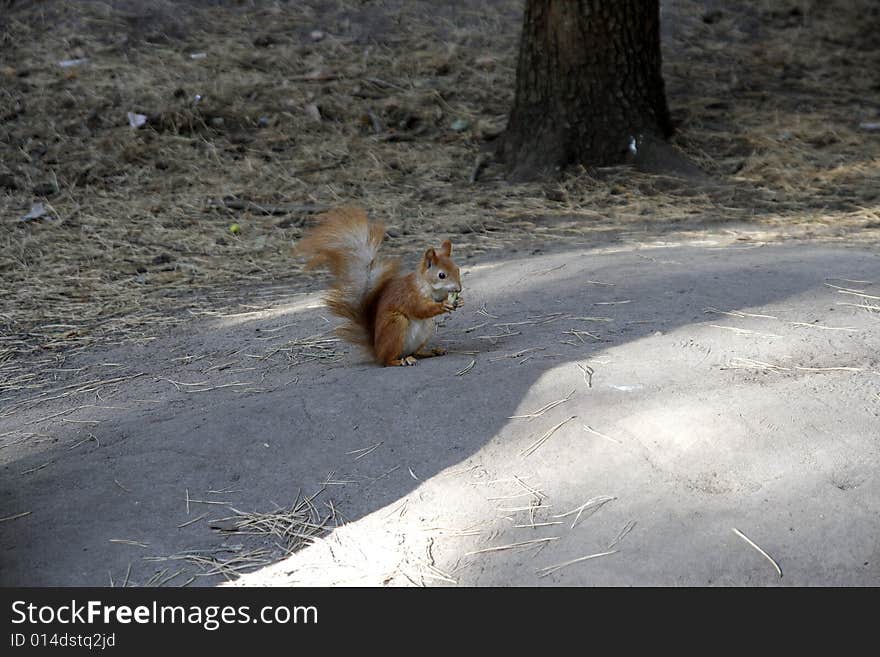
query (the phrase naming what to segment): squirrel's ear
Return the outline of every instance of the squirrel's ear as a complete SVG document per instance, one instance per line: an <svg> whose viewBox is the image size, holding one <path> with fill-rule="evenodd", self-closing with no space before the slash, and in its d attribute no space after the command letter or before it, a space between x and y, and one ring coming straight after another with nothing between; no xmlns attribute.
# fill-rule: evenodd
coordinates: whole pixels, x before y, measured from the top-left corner
<svg viewBox="0 0 880 657"><path fill-rule="evenodd" d="M452 248L452 244L450 240L445 240L441 245L442 253L447 257L451 256Z"/></svg>
<svg viewBox="0 0 880 657"><path fill-rule="evenodd" d="M430 268L432 264L436 261L437 258L435 250L433 248L429 248L425 253L424 257L424 261L426 265L426 268Z"/></svg>

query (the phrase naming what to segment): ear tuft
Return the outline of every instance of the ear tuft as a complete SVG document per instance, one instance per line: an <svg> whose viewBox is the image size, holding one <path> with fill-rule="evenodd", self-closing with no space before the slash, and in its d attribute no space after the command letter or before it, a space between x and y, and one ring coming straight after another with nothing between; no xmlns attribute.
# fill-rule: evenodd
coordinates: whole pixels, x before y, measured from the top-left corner
<svg viewBox="0 0 880 657"><path fill-rule="evenodd" d="M436 262L437 258L436 252L432 247L426 250L424 256L424 260L426 264L427 268L430 268L432 264Z"/></svg>
<svg viewBox="0 0 880 657"><path fill-rule="evenodd" d="M452 244L450 240L445 240L441 245L442 253L447 257L451 256L452 248Z"/></svg>

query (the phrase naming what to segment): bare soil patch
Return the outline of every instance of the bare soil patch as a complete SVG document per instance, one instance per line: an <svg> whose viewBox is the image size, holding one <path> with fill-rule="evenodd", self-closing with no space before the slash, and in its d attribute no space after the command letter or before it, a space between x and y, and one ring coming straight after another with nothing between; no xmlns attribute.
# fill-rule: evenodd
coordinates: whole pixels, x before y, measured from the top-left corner
<svg viewBox="0 0 880 657"><path fill-rule="evenodd" d="M157 2L16 2L0 16L0 39L3 43L0 144L0 267L3 277L0 349L6 393L45 382L44 371L63 369L65 355L94 344L147 340L165 327L217 308L257 308L310 281L289 251L314 209L343 202L359 202L389 225L389 250L409 255L439 235L453 235L465 260L523 250L705 231L745 221L768 238L799 236L875 241L880 233L878 131L859 127L878 121L877 8L870 2L757 2L732 6L683 0L663 4L664 52L668 93L678 132L672 145L711 176L712 185L625 169L571 171L554 184L508 185L490 154L510 107L520 15L520 3L348 2L255 3L245 2ZM35 203L43 203L45 217L22 222ZM143 128L130 128L128 113L146 116Z"/></svg>

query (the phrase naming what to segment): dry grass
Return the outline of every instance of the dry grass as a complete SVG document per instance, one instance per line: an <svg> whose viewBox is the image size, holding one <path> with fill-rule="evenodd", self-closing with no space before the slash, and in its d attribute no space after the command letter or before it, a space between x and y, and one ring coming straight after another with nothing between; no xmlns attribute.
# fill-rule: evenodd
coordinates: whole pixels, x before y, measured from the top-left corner
<svg viewBox="0 0 880 657"><path fill-rule="evenodd" d="M337 512L332 502L326 502L327 511L320 510L315 504L315 499L323 493L323 489L310 496L298 496L294 503L288 507L269 512L245 512L232 508L234 515L211 521L211 527L223 533L244 536L259 536L272 538L284 557L307 545L328 531L337 518Z"/></svg>
<svg viewBox="0 0 880 657"><path fill-rule="evenodd" d="M195 573L188 579L174 581L175 585L187 586L196 577L222 576L228 580L234 580L244 572L279 561L323 536L338 523L337 511L332 501L325 502L322 510L314 502L325 491L322 489L310 496L299 495L290 506L269 512L246 512L229 507L233 515L208 521L211 528L227 536L245 539L247 543L231 544L209 549L192 549L169 555L142 557L145 561L157 563L181 562L187 566L177 570L170 577L167 569L157 571L145 586L162 586L185 574ZM135 541L115 540L117 542L144 548L149 546ZM177 527L183 527L206 518L204 514ZM187 490L187 503L209 503L190 498ZM223 506L228 506L226 502L215 502Z"/></svg>
<svg viewBox="0 0 880 657"><path fill-rule="evenodd" d="M0 277L0 378L9 390L38 389L70 375L65 358L92 345L144 341L175 324L210 310L259 310L312 281L289 251L313 211L342 202L359 202L389 226L389 251L409 255L451 233L462 259L539 244L585 244L668 232L691 237L723 222L748 222L770 240L782 234L876 241L880 236L878 135L859 126L877 118L875 5L866 2L800 2L800 13L788 13L767 0L725 10L718 21L706 23L698 3L685 0L665 4L664 62L670 104L679 129L673 144L721 183L709 186L620 168L572 170L557 182L508 186L499 164L486 158L510 108L521 2L502 0L456 9L429 2L362 4L351 1L196 6L153 0L134 11L112 2L20 2L0 16L0 117ZM21 222L35 202L44 202L46 219ZM333 356L331 345L311 345L308 358ZM149 117L140 130L129 127L128 111ZM57 62L80 58L87 62L62 68Z"/></svg>

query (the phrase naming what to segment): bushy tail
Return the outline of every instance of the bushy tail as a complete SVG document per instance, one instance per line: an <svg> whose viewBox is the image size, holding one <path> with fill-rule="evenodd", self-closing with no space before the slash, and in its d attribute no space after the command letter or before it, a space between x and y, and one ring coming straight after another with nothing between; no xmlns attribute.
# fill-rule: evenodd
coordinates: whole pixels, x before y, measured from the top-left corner
<svg viewBox="0 0 880 657"><path fill-rule="evenodd" d="M340 337L372 350L376 307L381 292L398 271L398 262L381 259L378 254L384 235L384 226L380 223L370 224L364 209L355 207L339 207L318 216L318 224L300 240L296 248L297 254L308 258L307 268L328 267L333 277L330 290L324 299L332 313L347 321L336 330Z"/></svg>

